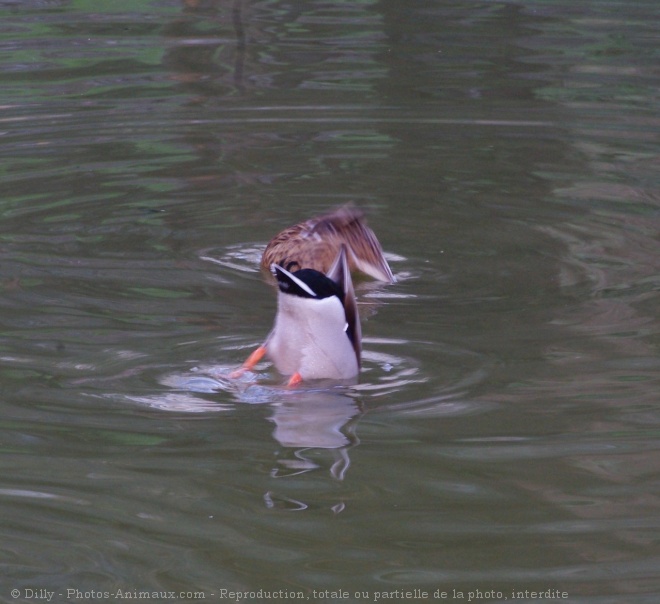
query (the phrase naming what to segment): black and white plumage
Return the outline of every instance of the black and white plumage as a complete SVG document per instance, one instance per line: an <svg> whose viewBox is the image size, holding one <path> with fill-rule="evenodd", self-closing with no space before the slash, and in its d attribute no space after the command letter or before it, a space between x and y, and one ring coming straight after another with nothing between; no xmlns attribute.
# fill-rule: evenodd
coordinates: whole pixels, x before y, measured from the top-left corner
<svg viewBox="0 0 660 604"><path fill-rule="evenodd" d="M272 270L278 282L278 308L274 327L264 346L267 354L281 373L298 377L303 380L324 378L333 379L351 379L359 373L361 352L361 328L348 263L346 247L342 245L335 261L326 274L313 269L304 269L291 272L278 265L273 265Z"/></svg>

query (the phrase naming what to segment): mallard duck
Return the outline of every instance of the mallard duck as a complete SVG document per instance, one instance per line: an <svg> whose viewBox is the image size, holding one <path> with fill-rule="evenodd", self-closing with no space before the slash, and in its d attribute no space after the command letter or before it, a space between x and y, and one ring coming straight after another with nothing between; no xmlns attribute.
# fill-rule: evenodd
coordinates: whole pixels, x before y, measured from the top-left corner
<svg viewBox="0 0 660 604"><path fill-rule="evenodd" d="M360 212L350 205L323 216L303 222L283 231L268 244L261 261L262 267L268 266L278 285L278 307L274 327L263 344L256 349L233 375L237 376L252 368L267 354L279 372L289 376L289 386L305 380L322 378L344 380L352 379L358 374L361 360L361 328L350 271L353 267L383 281L394 282L394 277L373 231L366 226Z"/></svg>
<svg viewBox="0 0 660 604"><path fill-rule="evenodd" d="M348 264L351 271L359 271L368 275L377 280L392 283L396 280L385 258L380 244L374 233L365 223L363 213L350 204L336 209L330 213L298 223L282 231L269 242L262 256L261 267L269 272L274 263L290 271L312 268L323 273L327 272L337 258L341 244L346 246Z"/></svg>

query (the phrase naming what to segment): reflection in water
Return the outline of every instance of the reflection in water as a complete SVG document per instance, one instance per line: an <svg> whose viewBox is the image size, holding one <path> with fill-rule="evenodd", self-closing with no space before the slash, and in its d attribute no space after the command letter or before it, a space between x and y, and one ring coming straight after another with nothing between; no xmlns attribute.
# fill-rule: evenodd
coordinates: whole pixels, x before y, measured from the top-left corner
<svg viewBox="0 0 660 604"><path fill-rule="evenodd" d="M279 403L273 405L274 412L270 419L275 423L276 427L273 433L274 438L284 447L309 447L331 449L342 447L349 444L347 436L341 432L342 427L356 414L357 410L354 401L350 398L329 392L315 391L293 392L291 396Z"/></svg>
<svg viewBox="0 0 660 604"><path fill-rule="evenodd" d="M305 452L314 449L326 449L336 452L329 474L340 481L344 478L350 464L348 449L359 443L355 431L356 424L350 422L360 414L355 400L337 392L316 390L297 392L278 403L272 405L273 412L270 419L275 425L273 436L284 448L295 449L292 458L288 455L277 462L286 470L275 470L272 476L277 477L292 474L300 474L320 467Z"/></svg>
<svg viewBox="0 0 660 604"><path fill-rule="evenodd" d="M276 425L272 435L284 449L278 452L277 466L271 472L272 478L282 478L298 476L320 468L323 462L318 450L325 450L330 454L331 462L329 473L335 480L344 480L351 463L349 453L350 449L359 443L356 433L357 419L359 410L355 400L345 394L330 391L312 390L290 393L279 402L271 405L272 413L270 420ZM292 510L302 510L308 507L303 501L280 495L276 490L269 490L264 496L264 502L268 508L282 508ZM336 513L343 511L346 503L341 500L329 507Z"/></svg>
<svg viewBox="0 0 660 604"><path fill-rule="evenodd" d="M270 473L272 478L284 478L304 474L320 468L324 465L318 450L329 452L330 456L329 475L336 480L343 481L350 466L349 450L360 442L356 434L357 419L360 414L359 403L346 388L329 385L324 390L322 381L315 383L313 389L306 386L293 389L268 384L262 376L252 375L235 381L226 377L232 369L216 367L196 369L193 375L168 375L161 380L163 384L180 392L158 396L142 397L129 396L125 397L132 402L167 411L200 413L227 410L226 405L196 397L191 393L208 394L221 391L232 391L238 401L251 404L267 404L272 412L268 419L276 425L271 435L283 449L277 451L277 464ZM300 501L280 496L270 489L264 496L264 502L270 509L283 506L287 509L307 509L307 505ZM344 502L331 506L335 514L344 509Z"/></svg>

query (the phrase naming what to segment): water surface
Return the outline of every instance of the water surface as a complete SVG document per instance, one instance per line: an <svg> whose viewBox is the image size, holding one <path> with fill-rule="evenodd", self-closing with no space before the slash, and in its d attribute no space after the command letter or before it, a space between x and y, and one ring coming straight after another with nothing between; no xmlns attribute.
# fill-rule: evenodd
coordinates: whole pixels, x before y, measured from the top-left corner
<svg viewBox="0 0 660 604"><path fill-rule="evenodd" d="M236 600L229 590L272 591L243 601L290 601L298 593L313 602L415 599L405 591L421 590L437 601L539 600L525 592L560 592L569 602L650 604L660 597L658 470L660 331L658 314L660 198L658 185L657 2L365 2L36 1L0 2L0 260L0 436L3 470L0 486L0 599L31 602L41 589L54 592L53 601L121 600L121 592L174 591L178 600ZM276 298L257 268L261 248L280 228L351 200L365 210L399 280L392 286L361 280L357 286L365 336L363 370L355 387L311 383L291 392L266 362L238 381L226 377L270 330Z"/></svg>

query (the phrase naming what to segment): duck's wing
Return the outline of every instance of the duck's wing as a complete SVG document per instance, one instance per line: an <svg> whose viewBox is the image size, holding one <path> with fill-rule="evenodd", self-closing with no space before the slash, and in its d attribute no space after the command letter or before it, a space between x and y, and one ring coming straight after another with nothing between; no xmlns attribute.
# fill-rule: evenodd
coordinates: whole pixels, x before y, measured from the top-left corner
<svg viewBox="0 0 660 604"><path fill-rule="evenodd" d="M318 219L311 230L312 235L316 234L321 241L334 241L335 245L346 244L349 266L358 270L378 280L391 283L395 282L395 278L386 260L381 246L374 232L365 223L363 213L351 205L346 205Z"/></svg>
<svg viewBox="0 0 660 604"><path fill-rule="evenodd" d="M261 260L261 266L263 270L270 272L273 265L278 265L290 271L295 271L304 268L314 268L309 266L304 266L306 259L302 257L307 254L305 241L310 228L309 221L296 224L283 230L270 240L263 253Z"/></svg>
<svg viewBox="0 0 660 604"><path fill-rule="evenodd" d="M362 338L361 327L355 294L350 273L346 246L342 244L340 247L339 253L326 275L338 284L342 290L344 295L343 304L347 322L346 332L352 344L356 356L358 367L361 365L361 342Z"/></svg>
<svg viewBox="0 0 660 604"><path fill-rule="evenodd" d="M362 212L350 204L341 207L325 215L299 223L282 231L269 242L262 256L261 265L264 270L268 270L273 263L292 271L308 267L326 273L338 255L341 244L345 245L350 270L358 269L376 279L390 283L396 281L385 258L381 247L373 231L365 224Z"/></svg>

